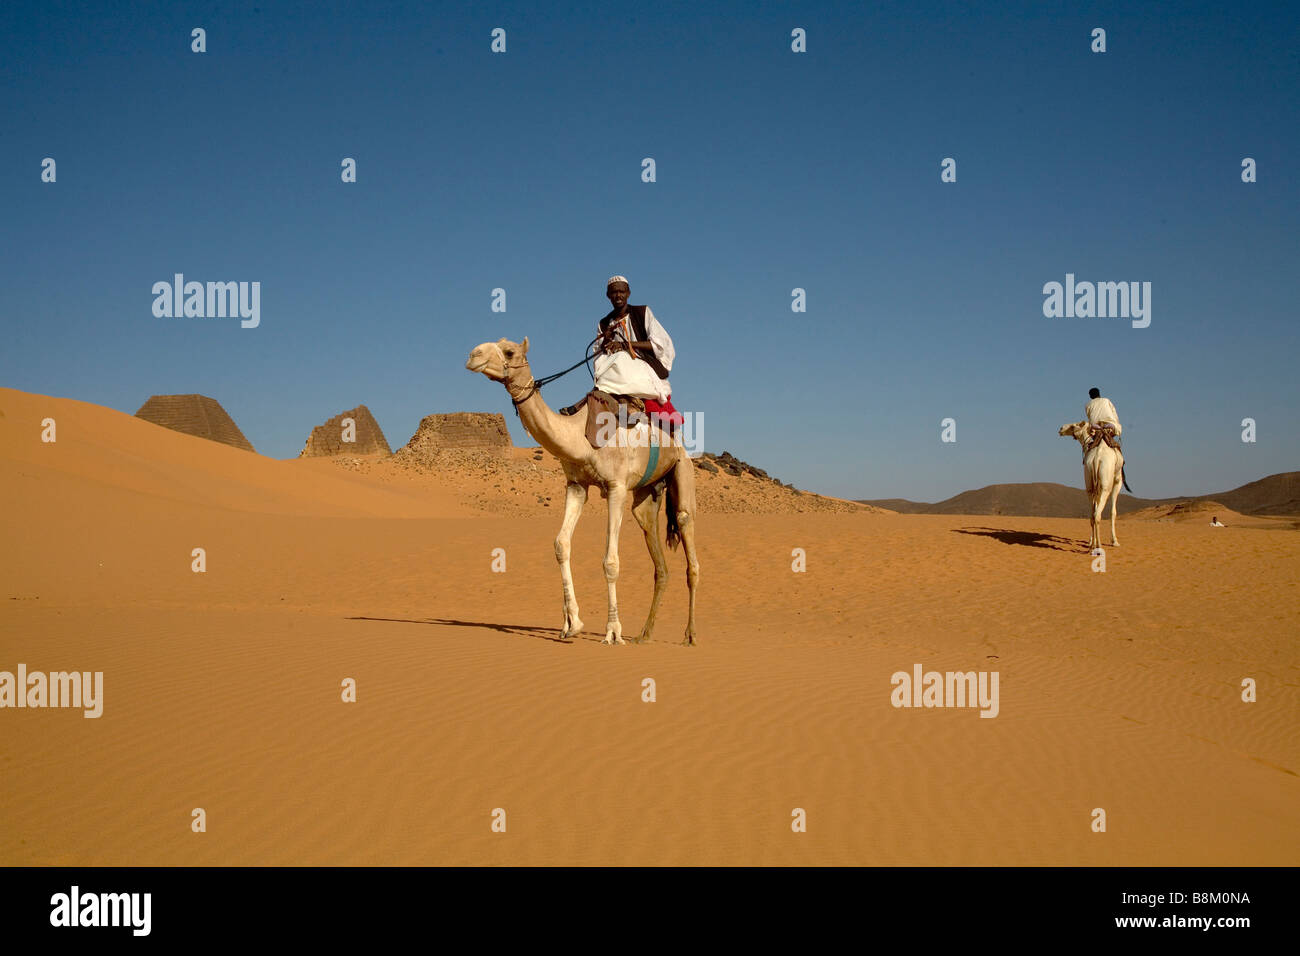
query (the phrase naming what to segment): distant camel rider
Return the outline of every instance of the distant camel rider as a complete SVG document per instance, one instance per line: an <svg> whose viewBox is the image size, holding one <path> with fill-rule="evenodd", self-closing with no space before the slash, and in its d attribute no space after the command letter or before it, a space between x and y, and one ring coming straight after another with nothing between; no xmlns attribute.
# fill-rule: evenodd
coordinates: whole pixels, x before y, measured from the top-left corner
<svg viewBox="0 0 1300 956"><path fill-rule="evenodd" d="M1122 462L1124 457L1120 437L1122 429L1115 406L1108 398L1102 397L1099 389L1094 387L1089 390L1089 401L1085 409L1086 420L1092 425L1100 426L1106 433L1106 443L1111 444L1120 455ZM1124 464L1121 464L1121 479L1123 488L1131 493L1126 477ZM1085 448L1084 454L1086 462L1087 450L1097 443L1102 438L1094 437Z"/></svg>
<svg viewBox="0 0 1300 956"><path fill-rule="evenodd" d="M1087 421L1092 424L1110 426L1110 430L1115 440L1115 446L1119 448L1122 429L1114 404L1107 398L1102 397L1099 388L1090 388L1089 395L1090 400L1086 406L1085 413Z"/></svg>
<svg viewBox="0 0 1300 956"><path fill-rule="evenodd" d="M675 350L669 334L657 320L648 305L628 305L630 286L625 276L616 275L607 280L606 295L613 307L598 323L599 340L595 364L595 388L607 394L643 398L647 414L657 414L675 427L685 421L671 404L671 387L668 376L675 358ZM560 410L560 414L573 415L584 405L585 398L574 405Z"/></svg>

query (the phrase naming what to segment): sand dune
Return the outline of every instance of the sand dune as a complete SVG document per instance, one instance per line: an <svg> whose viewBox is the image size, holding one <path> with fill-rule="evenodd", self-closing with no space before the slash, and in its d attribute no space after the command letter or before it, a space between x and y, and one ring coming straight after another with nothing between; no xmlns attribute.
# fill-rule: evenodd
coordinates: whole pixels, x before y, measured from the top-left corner
<svg viewBox="0 0 1300 956"><path fill-rule="evenodd" d="M1222 503L1215 501L1203 501L1185 500L1169 504L1159 504L1133 512L1129 517L1134 520L1149 520L1186 522L1197 521L1208 523L1216 516L1221 522L1246 520L1242 515L1225 507Z"/></svg>
<svg viewBox="0 0 1300 956"><path fill-rule="evenodd" d="M1224 527L1258 529L1289 530L1300 529L1300 522L1293 516L1265 516L1241 514L1216 501L1195 499L1163 503L1136 511L1126 516L1128 520L1184 523L1208 526L1216 518ZM1121 521L1126 518L1121 514Z"/></svg>
<svg viewBox="0 0 1300 956"><path fill-rule="evenodd" d="M34 395L0 388L0 442L6 464L14 468L4 476L6 481L24 482L40 500L75 501L69 490L85 486L92 494L112 489L140 494L145 501L153 499L236 511L343 516L432 517L465 513L458 504L437 501L394 487L361 481L326 460L279 461L219 443L183 434L107 408L73 400ZM40 441L42 420L55 419L57 441L50 443Z"/></svg>
<svg viewBox="0 0 1300 956"><path fill-rule="evenodd" d="M103 670L104 717L61 710L0 710L0 864L853 864L1294 865L1300 838L1296 631L1300 618L1300 534L1212 532L1200 522L1124 520L1105 574L1092 573L1084 519L898 515L813 496L739 487L747 478L712 474L715 509L701 515L700 648L681 648L685 594L679 553L654 644L604 648L603 508L596 498L575 534L575 584L588 631L571 643L557 640L561 596L552 549L561 495L555 463L518 448L494 465L468 458L438 474L361 459L278 461L169 431L93 405L0 389L0 659L0 668ZM892 673L923 669L999 672L1000 712L892 707ZM649 562L637 533L623 539L620 602L625 628L639 627L649 602ZM58 442L39 442L41 418L58 420ZM340 702L342 678L357 679L358 703ZM207 810L208 833L190 832L192 808ZM730 512L739 492L754 495L755 513ZM807 810L808 833L791 833L792 809ZM204 575L189 570L194 546L208 551ZM1245 677L1258 681L1258 702L1240 700ZM1107 810L1107 833L1089 829L1095 807ZM506 810L507 833L491 833L490 813ZM493 548L505 548L506 573L492 571ZM645 677L656 680L657 701L641 702ZM793 549L806 552L806 572L792 572Z"/></svg>

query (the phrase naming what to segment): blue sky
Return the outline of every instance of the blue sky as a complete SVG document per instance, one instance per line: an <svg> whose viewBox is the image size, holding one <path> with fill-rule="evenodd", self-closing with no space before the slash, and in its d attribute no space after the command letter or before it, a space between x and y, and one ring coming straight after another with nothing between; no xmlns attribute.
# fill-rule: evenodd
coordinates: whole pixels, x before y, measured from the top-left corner
<svg viewBox="0 0 1300 956"><path fill-rule="evenodd" d="M0 10L1 385L135 411L151 393L200 392L218 398L262 454L294 457L315 424L364 402L397 448L425 414L464 410L505 412L516 444L529 444L500 387L462 367L480 341L529 336L537 375L574 363L607 308L603 281L614 272L630 276L633 303L649 303L675 340L674 404L704 416L704 440L803 488L850 497L936 499L1001 480L1082 483L1077 451L1055 429L1079 417L1093 384L1118 405L1135 493L1153 497L1221 491L1300 464L1295 286L1300 251L1297 110L1300 30L1293 6L1049 4L565 4L268 4L5 4ZM1080 280L1152 282L1152 325L1138 330L1122 319L1045 319L1042 286L1070 273ZM261 281L261 326L242 330L237 319L155 318L151 286L180 272L197 281ZM545 389L552 406L574 402L590 383L581 370ZM1089 52L1092 28L1107 29L1107 53ZM1258 183L1241 183L1242 157L1258 161ZM191 28L207 29L207 53L190 52ZM940 420L957 419L957 443L940 442ZM357 159L358 182L340 182L342 158ZM790 52L792 28L806 29L808 53ZM491 30L507 30L507 53L490 53ZM42 158L57 160L57 183L40 182ZM939 182L944 157L957 160L957 183ZM807 313L791 313L792 288L807 290ZM656 159L657 183L641 182L642 158ZM1244 417L1257 421L1257 443L1239 440ZM490 311L495 287L507 290L507 313Z"/></svg>

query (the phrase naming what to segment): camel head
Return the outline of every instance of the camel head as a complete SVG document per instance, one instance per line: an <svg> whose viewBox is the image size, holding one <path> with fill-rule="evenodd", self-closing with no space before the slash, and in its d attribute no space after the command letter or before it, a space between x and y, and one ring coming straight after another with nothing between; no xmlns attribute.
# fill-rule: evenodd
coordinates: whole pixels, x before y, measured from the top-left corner
<svg viewBox="0 0 1300 956"><path fill-rule="evenodd" d="M1062 425L1057 434L1064 437L1072 437L1086 447L1089 433L1089 423L1085 421Z"/></svg>
<svg viewBox="0 0 1300 956"><path fill-rule="evenodd" d="M471 351L465 367L472 372L480 372L493 381L502 382L519 378L522 370L525 385L527 382L527 363L528 337L520 344L503 338L494 343L489 342L478 345Z"/></svg>

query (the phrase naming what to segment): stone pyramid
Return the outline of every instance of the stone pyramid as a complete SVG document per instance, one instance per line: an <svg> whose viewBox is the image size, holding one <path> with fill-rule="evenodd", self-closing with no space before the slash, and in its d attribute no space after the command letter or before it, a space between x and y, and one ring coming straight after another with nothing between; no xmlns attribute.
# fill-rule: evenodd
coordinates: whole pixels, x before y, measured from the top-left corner
<svg viewBox="0 0 1300 956"><path fill-rule="evenodd" d="M380 427L368 408L363 404L350 410L342 412L313 429L299 457L346 455L391 455L391 449ZM345 436L343 419L352 419L354 434ZM352 437L354 441L344 441L345 437Z"/></svg>
<svg viewBox="0 0 1300 956"><path fill-rule="evenodd" d="M501 413L482 413L463 412L429 415L423 418L416 433L397 454L429 457L442 450L475 449L491 452L500 452L513 447L504 417Z"/></svg>
<svg viewBox="0 0 1300 956"><path fill-rule="evenodd" d="M134 415L139 418L182 433L218 442L255 453L254 448L218 401L207 396L196 394L176 395L155 395L150 397Z"/></svg>

